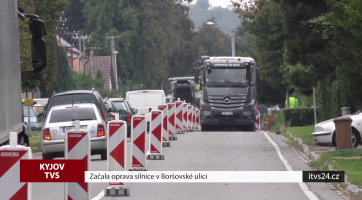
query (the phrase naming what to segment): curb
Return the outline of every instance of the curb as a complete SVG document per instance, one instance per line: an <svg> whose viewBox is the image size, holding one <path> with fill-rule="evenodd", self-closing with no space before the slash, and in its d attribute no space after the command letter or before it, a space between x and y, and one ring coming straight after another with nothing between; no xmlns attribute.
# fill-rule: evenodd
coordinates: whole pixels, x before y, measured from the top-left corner
<svg viewBox="0 0 362 200"><path fill-rule="evenodd" d="M309 151L309 147L305 144L304 144L300 138L295 137L292 133L288 132L287 132L289 136L290 136L293 141L298 141L298 147L300 147L302 151L307 157L311 159L311 161L315 161L319 159L321 157L317 153ZM347 189L350 191L356 194L356 196L360 199L362 199L362 189L358 189L360 188L356 189ZM355 188L358 186L353 185L347 181L347 177L345 174L345 183L353 187L350 188Z"/></svg>

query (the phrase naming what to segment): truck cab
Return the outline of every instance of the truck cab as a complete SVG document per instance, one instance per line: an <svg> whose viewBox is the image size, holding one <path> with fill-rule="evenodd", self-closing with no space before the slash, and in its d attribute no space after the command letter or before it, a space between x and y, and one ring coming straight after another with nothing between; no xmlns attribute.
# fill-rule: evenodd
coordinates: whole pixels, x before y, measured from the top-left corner
<svg viewBox="0 0 362 200"><path fill-rule="evenodd" d="M202 91L202 98L200 101L200 122L202 131L208 130L212 130L218 126L224 126L251 131L255 130L256 97L260 82L258 71L255 60L249 57L216 57L202 56L200 61L198 61L198 68L195 69L195 82L200 83L200 87Z"/></svg>

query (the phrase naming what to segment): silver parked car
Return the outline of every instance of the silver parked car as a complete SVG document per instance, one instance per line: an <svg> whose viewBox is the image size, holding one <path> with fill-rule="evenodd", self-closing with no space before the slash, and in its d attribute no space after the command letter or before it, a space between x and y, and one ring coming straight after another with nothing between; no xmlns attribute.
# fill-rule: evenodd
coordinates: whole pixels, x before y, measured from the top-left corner
<svg viewBox="0 0 362 200"><path fill-rule="evenodd" d="M76 104L60 105L52 107L49 112L44 121L44 125L42 129L42 138L41 143L42 149L43 159L52 159L56 157L64 157L64 141L65 135L67 130L74 130L74 124L75 120L80 120L81 129L88 130L90 135L91 141L91 155L100 154L102 160L107 160L107 140L106 135L107 122L103 118L101 113L95 104L87 103L83 103L81 104Z"/></svg>
<svg viewBox="0 0 362 200"><path fill-rule="evenodd" d="M319 123L315 125L314 130L315 131L311 134L311 138L315 143L316 145L325 146L337 146L336 141L335 125L333 121L335 119L329 119L331 120L324 121ZM362 112L360 111L350 115L344 115L350 117L352 120L351 129L352 127L352 145L355 149L360 143L361 145L362 121Z"/></svg>

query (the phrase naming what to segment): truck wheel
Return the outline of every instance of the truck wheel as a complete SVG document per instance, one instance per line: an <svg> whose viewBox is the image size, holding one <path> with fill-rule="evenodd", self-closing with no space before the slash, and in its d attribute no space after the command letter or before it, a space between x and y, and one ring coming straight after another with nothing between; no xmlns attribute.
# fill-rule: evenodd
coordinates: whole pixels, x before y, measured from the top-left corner
<svg viewBox="0 0 362 200"><path fill-rule="evenodd" d="M107 160L107 150L105 150L101 152L101 160Z"/></svg>
<svg viewBox="0 0 362 200"><path fill-rule="evenodd" d="M52 154L45 154L43 151L42 153L42 159L48 159L46 160L50 159L54 159L53 158Z"/></svg>

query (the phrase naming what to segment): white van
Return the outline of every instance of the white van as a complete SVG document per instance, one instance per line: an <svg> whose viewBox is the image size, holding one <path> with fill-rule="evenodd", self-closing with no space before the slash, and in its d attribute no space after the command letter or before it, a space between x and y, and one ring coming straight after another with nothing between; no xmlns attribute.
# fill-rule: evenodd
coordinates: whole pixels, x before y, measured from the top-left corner
<svg viewBox="0 0 362 200"><path fill-rule="evenodd" d="M162 104L166 104L166 97L164 91L165 90L137 90L135 91L128 91L126 94L126 99L131 106L133 108L137 109L137 114L140 115L145 115L148 123L150 120L150 114L151 110L157 110L157 106Z"/></svg>

